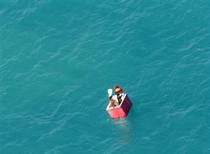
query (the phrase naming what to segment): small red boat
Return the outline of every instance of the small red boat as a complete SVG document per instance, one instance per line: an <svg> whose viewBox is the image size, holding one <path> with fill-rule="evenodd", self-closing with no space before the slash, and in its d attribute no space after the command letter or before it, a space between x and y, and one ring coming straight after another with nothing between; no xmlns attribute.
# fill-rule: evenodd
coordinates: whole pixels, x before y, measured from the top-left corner
<svg viewBox="0 0 210 154"><path fill-rule="evenodd" d="M106 110L111 117L114 118L120 118L125 117L127 116L132 105L132 104L127 94L122 94L122 99L121 103L117 106L113 107L110 106L110 102L107 106Z"/></svg>

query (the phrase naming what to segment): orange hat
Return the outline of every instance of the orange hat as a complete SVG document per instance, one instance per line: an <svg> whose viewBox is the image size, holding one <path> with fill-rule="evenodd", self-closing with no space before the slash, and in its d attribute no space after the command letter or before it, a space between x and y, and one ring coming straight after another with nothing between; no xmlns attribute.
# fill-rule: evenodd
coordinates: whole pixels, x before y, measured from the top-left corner
<svg viewBox="0 0 210 154"><path fill-rule="evenodd" d="M116 85L115 84L114 89L116 93L120 93L124 90L122 88Z"/></svg>

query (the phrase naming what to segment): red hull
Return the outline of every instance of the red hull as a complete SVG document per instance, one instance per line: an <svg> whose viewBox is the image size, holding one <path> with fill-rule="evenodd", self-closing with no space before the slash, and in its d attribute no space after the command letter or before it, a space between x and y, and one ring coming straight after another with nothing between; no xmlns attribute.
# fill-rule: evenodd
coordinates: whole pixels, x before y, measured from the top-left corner
<svg viewBox="0 0 210 154"><path fill-rule="evenodd" d="M127 94L126 93L123 99L122 98L122 102L119 106L113 107L109 107L109 103L106 110L111 117L114 118L120 118L125 117L127 116L132 105L131 101L129 100L131 99L129 99Z"/></svg>

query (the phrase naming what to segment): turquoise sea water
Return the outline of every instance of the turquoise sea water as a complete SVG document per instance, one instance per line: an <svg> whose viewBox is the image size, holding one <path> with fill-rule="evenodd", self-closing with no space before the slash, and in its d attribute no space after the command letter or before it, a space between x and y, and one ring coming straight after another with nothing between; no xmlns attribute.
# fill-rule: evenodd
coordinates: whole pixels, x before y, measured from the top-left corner
<svg viewBox="0 0 210 154"><path fill-rule="evenodd" d="M167 1L155 0L118 0L112 1L108 0L102 1L90 0L86 1L76 0L0 0L0 154L202 154L210 154L210 2L206 0L199 0L195 1L185 0L176 1L172 0ZM127 118L118 120L111 119L105 111L107 103L107 89L118 83L128 93L133 104L132 108Z"/></svg>

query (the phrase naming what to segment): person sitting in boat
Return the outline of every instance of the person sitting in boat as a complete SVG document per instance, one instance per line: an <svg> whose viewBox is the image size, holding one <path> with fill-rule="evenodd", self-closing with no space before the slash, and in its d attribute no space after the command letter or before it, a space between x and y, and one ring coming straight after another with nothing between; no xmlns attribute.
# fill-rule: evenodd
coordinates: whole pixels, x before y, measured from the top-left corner
<svg viewBox="0 0 210 154"><path fill-rule="evenodd" d="M113 107L115 107L119 105L119 102L117 98L117 95L112 95L113 91L112 89L108 89L108 91L109 101L108 101L110 105L108 106Z"/></svg>
<svg viewBox="0 0 210 154"><path fill-rule="evenodd" d="M120 86L116 85L115 84L114 89L115 93L117 97L118 103L120 104L122 100L122 96L123 90Z"/></svg>

